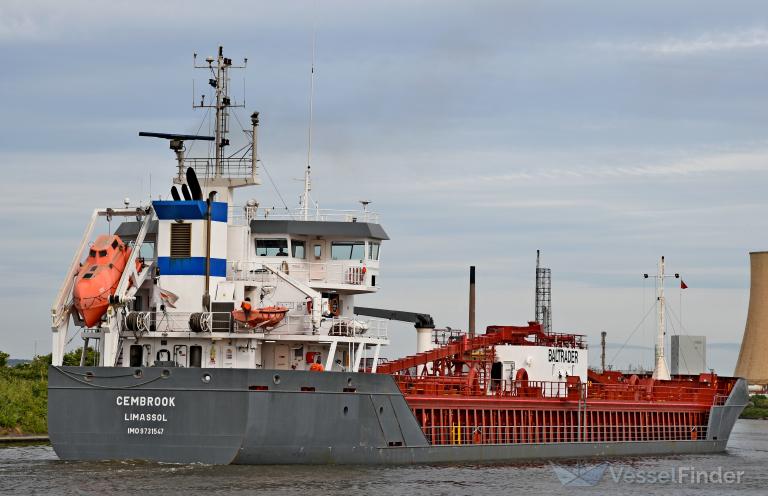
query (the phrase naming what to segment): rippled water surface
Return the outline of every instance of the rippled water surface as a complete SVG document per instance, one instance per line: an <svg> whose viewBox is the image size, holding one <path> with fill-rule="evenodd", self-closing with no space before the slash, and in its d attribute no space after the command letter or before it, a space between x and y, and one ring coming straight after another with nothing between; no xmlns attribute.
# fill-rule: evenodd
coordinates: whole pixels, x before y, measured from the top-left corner
<svg viewBox="0 0 768 496"><path fill-rule="evenodd" d="M596 487L563 487L549 462L521 465L405 466L397 467L339 466L217 466L138 463L60 462L50 446L19 446L0 448L0 494L43 494L86 495L121 494L149 496L203 494L300 494L304 496L324 496L330 494L361 495L414 495L427 494L476 495L559 494L649 494L656 495L690 494L701 495L753 494L768 495L768 421L739 421L734 428L727 454L642 458L608 460L607 468ZM615 474L652 474L674 470L680 467L692 467L698 471L744 471L740 484L672 482L658 483L614 482ZM575 461L565 466L575 470Z"/></svg>

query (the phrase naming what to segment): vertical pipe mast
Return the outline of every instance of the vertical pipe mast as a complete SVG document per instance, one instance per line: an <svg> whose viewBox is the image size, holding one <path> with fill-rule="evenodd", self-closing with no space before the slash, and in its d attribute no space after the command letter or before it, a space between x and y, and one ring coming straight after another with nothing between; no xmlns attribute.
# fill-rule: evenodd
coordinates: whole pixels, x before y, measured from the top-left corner
<svg viewBox="0 0 768 496"><path fill-rule="evenodd" d="M602 331L601 334L601 368L602 372L605 372L606 368L605 361L606 356L605 352L606 344L606 335L607 335L606 331Z"/></svg>
<svg viewBox="0 0 768 496"><path fill-rule="evenodd" d="M670 380L670 374L665 359L665 300L664 289L665 267L665 259L663 255L660 260L658 268L657 283L658 322L658 329L655 347L655 364L653 376L654 379L666 380Z"/></svg>
<svg viewBox="0 0 768 496"><path fill-rule="evenodd" d="M666 275L665 270L665 257L661 256L658 266L658 271L656 276L657 304L658 315L657 320L657 333L655 345L655 359L653 379L670 380L670 373L665 360L665 339L666 331L665 310L666 302L664 288L664 280L668 277L680 278L680 274ZM647 273L642 276L647 279L651 276Z"/></svg>
<svg viewBox="0 0 768 496"><path fill-rule="evenodd" d="M224 102L228 98L226 93L228 79L225 59L223 55L223 47L219 46L218 52L216 74L216 121L215 136L216 140L215 159L215 175L220 177L223 173L222 160L224 147L226 146L227 120L228 117L226 109L228 102Z"/></svg>
<svg viewBox="0 0 768 496"><path fill-rule="evenodd" d="M251 116L252 130L252 138L251 161L252 161L251 168L252 179L255 180L257 175L258 156L257 151L258 139L259 111L254 111Z"/></svg>
<svg viewBox="0 0 768 496"><path fill-rule="evenodd" d="M475 338L475 308L476 304L475 283L475 266L470 266L470 274L469 297L469 312L468 333L470 338Z"/></svg>
<svg viewBox="0 0 768 496"><path fill-rule="evenodd" d="M536 254L535 285L535 311L534 320L539 323L543 323L543 321L540 310L541 306L540 297L540 250L537 249Z"/></svg>
<svg viewBox="0 0 768 496"><path fill-rule="evenodd" d="M304 181L304 187L301 200L302 220L308 220L309 205L311 186L311 159L312 137L313 113L314 83L315 49L315 35L313 32L312 45L312 56L310 76L309 114L308 131L307 165L305 170Z"/></svg>

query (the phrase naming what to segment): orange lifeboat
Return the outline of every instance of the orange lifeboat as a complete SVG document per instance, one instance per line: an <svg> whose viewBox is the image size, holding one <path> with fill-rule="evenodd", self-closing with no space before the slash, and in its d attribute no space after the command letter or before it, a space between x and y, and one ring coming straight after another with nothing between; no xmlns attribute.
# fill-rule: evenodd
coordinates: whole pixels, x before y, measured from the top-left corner
<svg viewBox="0 0 768 496"><path fill-rule="evenodd" d="M245 306L240 309L232 311L232 316L235 321L250 327L264 327L262 328L274 327L282 321L288 311L288 307L276 306L263 307L255 310L246 309L249 307Z"/></svg>
<svg viewBox="0 0 768 496"><path fill-rule="evenodd" d="M90 248L88 256L77 274L73 292L74 306L87 327L93 327L97 325L107 310L109 303L109 297L114 294L131 252L131 248L127 247L117 235L100 235Z"/></svg>

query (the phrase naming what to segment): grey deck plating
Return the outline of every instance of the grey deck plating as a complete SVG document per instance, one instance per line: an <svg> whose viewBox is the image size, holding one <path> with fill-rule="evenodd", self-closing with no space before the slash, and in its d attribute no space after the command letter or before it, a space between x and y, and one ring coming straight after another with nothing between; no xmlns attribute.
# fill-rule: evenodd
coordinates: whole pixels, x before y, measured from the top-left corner
<svg viewBox="0 0 768 496"><path fill-rule="evenodd" d="M49 435L56 454L64 460L95 460L136 459L178 463L243 464L374 464L502 462L519 460L717 452L725 449L730 432L747 398L746 384L740 379L724 406L712 407L708 440L604 443L578 443L430 446L391 376L375 374L234 369L53 367L49 368Z"/></svg>

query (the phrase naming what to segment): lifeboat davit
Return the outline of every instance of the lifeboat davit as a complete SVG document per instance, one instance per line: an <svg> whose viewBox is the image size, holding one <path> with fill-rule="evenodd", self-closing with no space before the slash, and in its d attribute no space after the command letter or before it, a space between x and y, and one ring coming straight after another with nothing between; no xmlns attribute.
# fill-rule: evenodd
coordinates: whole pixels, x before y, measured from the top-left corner
<svg viewBox="0 0 768 496"><path fill-rule="evenodd" d="M274 327L282 321L288 311L288 307L276 306L269 306L260 308L246 312L243 308L232 311L232 316L235 321L250 327L258 327L263 328Z"/></svg>
<svg viewBox="0 0 768 496"><path fill-rule="evenodd" d="M88 256L77 274L73 292L74 306L87 327L94 327L100 322L109 305L109 297L114 294L131 253L131 248L127 247L117 235L100 235L90 248Z"/></svg>

